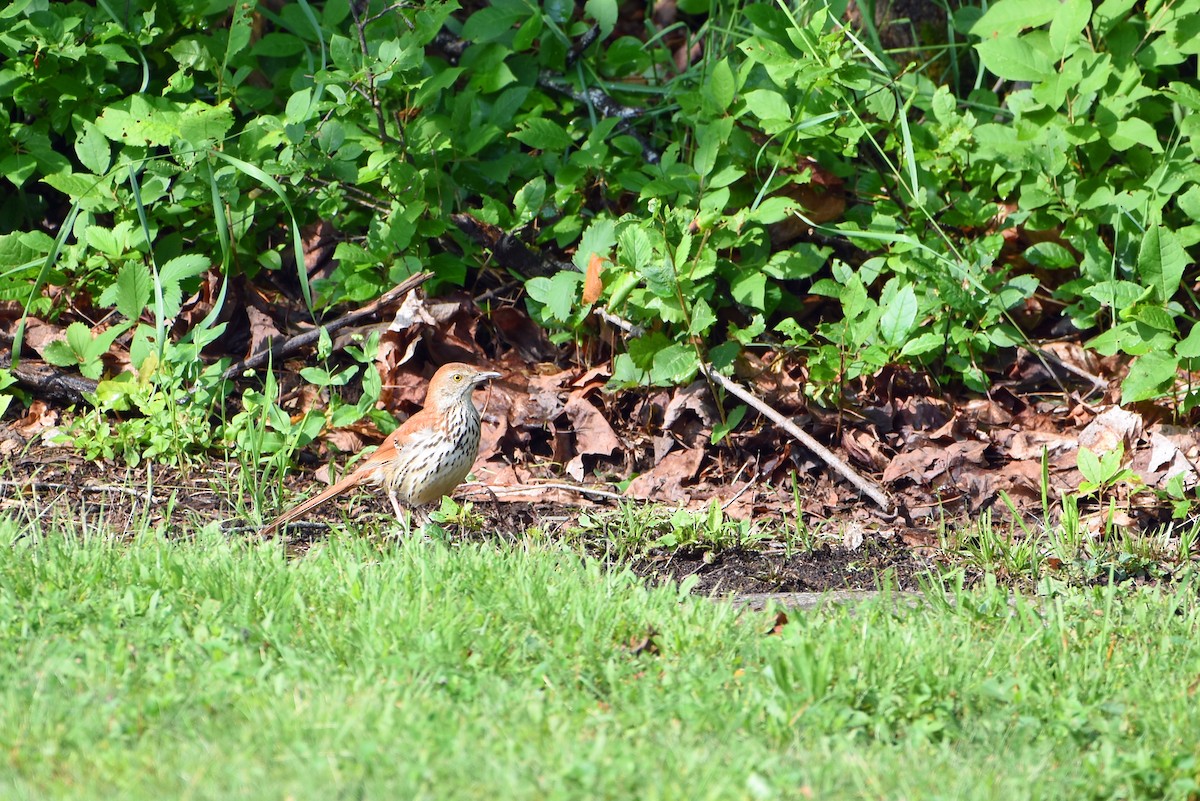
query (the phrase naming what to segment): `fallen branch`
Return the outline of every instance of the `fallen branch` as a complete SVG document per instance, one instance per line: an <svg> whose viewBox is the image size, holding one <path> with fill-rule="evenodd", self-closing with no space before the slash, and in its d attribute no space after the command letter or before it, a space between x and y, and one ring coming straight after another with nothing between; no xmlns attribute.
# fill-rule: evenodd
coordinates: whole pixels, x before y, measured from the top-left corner
<svg viewBox="0 0 1200 801"><path fill-rule="evenodd" d="M703 370L710 380L716 383L779 426L820 458L831 468L842 476L886 512L891 512L893 504L880 487L856 472L845 462L805 432L787 417L774 409L736 382L717 372L711 365L705 364Z"/></svg>
<svg viewBox="0 0 1200 801"><path fill-rule="evenodd" d="M462 485L462 489L485 489L494 495L527 493L539 489L555 489L614 500L628 500L628 496L608 490L603 490L585 485L578 485L555 482L538 483L525 485L511 486L492 486L479 482L473 482Z"/></svg>
<svg viewBox="0 0 1200 801"><path fill-rule="evenodd" d="M247 370L259 367L269 360L279 360L315 343L319 340L322 330L331 335L338 330L355 323L376 313L381 309L398 301L406 294L432 277L432 273L422 272L410 276L375 301L304 333L289 338L234 364L223 373L223 378L230 379L237 377Z"/></svg>
<svg viewBox="0 0 1200 801"><path fill-rule="evenodd" d="M0 480L0 487L9 487L36 492L50 490L79 492L85 494L121 494L151 503L156 499L148 492L142 492L124 487L108 485L82 485L53 482L6 480Z"/></svg>

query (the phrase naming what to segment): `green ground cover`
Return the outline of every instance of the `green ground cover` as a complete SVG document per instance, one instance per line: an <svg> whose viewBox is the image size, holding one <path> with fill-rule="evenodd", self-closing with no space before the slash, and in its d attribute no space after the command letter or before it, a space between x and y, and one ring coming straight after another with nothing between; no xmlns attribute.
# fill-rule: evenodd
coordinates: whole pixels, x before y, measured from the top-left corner
<svg viewBox="0 0 1200 801"><path fill-rule="evenodd" d="M797 613L774 635L774 612L752 613L669 586L649 588L635 578L538 539L502 546L336 537L290 557L277 543L249 544L205 532L186 542L144 533L122 542L86 532L66 533L7 520L0 533L0 798L579 798L1195 798L1200 789L1200 712L1194 699L1200 677L1200 606L1193 581L1162 588L1111 587L1027 600L988 586L969 592L951 588L951 601L910 609L885 598L853 608Z"/></svg>

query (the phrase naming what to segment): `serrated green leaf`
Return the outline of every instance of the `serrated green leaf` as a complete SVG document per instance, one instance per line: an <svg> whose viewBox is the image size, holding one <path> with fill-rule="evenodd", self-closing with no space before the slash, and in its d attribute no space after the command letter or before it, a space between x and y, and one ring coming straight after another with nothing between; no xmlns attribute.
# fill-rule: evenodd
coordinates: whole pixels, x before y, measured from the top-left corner
<svg viewBox="0 0 1200 801"><path fill-rule="evenodd" d="M140 262L126 262L119 270L117 280L104 291L99 299L100 305L115 307L126 319L137 320L149 302L153 291L153 282L148 268Z"/></svg>
<svg viewBox="0 0 1200 801"><path fill-rule="evenodd" d="M525 121L521 129L509 135L531 148L541 150L558 151L565 150L573 144L573 140L567 132L559 125L551 120L543 118L532 118Z"/></svg>
<svg viewBox="0 0 1200 801"><path fill-rule="evenodd" d="M181 282L202 274L212 265L208 258L198 254L186 254L170 260L160 268L159 275L163 298L163 314L166 319L171 319L178 315L182 306L182 293Z"/></svg>
<svg viewBox="0 0 1200 801"><path fill-rule="evenodd" d="M124 256L127 250L127 243L123 238L119 238L114 231L95 224L86 230L84 237L88 245L106 256L115 259Z"/></svg>
<svg viewBox="0 0 1200 801"><path fill-rule="evenodd" d="M674 343L660 350L654 356L651 365L651 379L653 383L666 386L683 384L689 382L699 370L699 361L695 350L690 346L678 343Z"/></svg>

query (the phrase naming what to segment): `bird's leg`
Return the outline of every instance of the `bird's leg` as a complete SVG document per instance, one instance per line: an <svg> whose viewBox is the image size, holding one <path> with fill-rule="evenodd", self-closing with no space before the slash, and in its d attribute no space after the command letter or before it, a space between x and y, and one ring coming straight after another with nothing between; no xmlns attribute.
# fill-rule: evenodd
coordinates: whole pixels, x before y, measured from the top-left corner
<svg viewBox="0 0 1200 801"><path fill-rule="evenodd" d="M388 492L388 496L398 520L403 525L405 522L405 516L394 487L389 487Z"/></svg>

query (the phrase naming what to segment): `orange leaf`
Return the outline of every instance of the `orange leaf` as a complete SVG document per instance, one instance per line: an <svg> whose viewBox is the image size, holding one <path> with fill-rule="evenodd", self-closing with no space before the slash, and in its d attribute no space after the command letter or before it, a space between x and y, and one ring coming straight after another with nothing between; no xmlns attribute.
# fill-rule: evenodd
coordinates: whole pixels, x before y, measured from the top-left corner
<svg viewBox="0 0 1200 801"><path fill-rule="evenodd" d="M603 291L603 284L601 278L602 265L606 259L595 254L591 254L585 275L582 300L586 306L596 302L600 297Z"/></svg>

